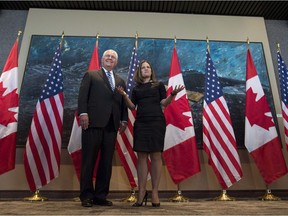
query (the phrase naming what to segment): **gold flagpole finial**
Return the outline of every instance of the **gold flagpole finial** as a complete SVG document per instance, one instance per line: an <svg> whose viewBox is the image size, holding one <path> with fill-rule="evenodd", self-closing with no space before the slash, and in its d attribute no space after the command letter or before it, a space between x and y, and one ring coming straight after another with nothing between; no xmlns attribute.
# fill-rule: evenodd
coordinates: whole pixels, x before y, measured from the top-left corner
<svg viewBox="0 0 288 216"><path fill-rule="evenodd" d="M210 44L208 36L206 36L207 49L210 54Z"/></svg>
<svg viewBox="0 0 288 216"><path fill-rule="evenodd" d="M19 40L19 38L22 32L23 31L19 30L17 36L17 40Z"/></svg>
<svg viewBox="0 0 288 216"><path fill-rule="evenodd" d="M98 41L100 34L98 32L96 35L96 47L98 47Z"/></svg>
<svg viewBox="0 0 288 216"><path fill-rule="evenodd" d="M248 46L248 49L250 49L250 41L248 36L246 41Z"/></svg>
<svg viewBox="0 0 288 216"><path fill-rule="evenodd" d="M60 44L60 48L62 48L62 44L64 39L64 30L62 33Z"/></svg>
<svg viewBox="0 0 288 216"><path fill-rule="evenodd" d="M175 35L174 40L174 49L176 47L177 39Z"/></svg>
<svg viewBox="0 0 288 216"><path fill-rule="evenodd" d="M277 42L276 45L277 43L277 52L281 53L280 47L280 43Z"/></svg>

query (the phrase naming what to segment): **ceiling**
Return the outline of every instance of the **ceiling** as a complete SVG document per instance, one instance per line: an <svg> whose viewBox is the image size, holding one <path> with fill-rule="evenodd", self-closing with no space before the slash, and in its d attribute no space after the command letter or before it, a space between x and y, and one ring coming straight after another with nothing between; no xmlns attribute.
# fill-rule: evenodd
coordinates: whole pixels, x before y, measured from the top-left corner
<svg viewBox="0 0 288 216"><path fill-rule="evenodd" d="M281 20L288 20L288 1L109 1L65 1L15 1L0 1L0 9L13 10L29 10L29 8L63 9L86 10L113 11L145 12L173 13L188 14L231 15L234 16L241 16L264 17L264 19Z"/></svg>

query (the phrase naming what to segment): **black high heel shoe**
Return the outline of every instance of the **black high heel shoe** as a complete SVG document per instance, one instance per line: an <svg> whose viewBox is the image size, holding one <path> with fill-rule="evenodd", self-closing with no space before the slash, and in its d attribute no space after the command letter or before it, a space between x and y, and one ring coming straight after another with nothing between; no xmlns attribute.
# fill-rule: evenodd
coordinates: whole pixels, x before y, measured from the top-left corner
<svg viewBox="0 0 288 216"><path fill-rule="evenodd" d="M160 203L152 203L152 207L160 207Z"/></svg>
<svg viewBox="0 0 288 216"><path fill-rule="evenodd" d="M147 190L146 192L141 203L138 202L138 201L131 206L135 207L139 207L143 206L143 202L145 202L145 207L147 204L148 194Z"/></svg>

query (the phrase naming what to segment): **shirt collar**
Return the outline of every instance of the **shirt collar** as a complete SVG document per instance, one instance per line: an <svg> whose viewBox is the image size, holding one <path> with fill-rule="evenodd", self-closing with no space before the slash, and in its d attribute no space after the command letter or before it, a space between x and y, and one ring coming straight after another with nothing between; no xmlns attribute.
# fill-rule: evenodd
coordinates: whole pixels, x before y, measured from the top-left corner
<svg viewBox="0 0 288 216"><path fill-rule="evenodd" d="M106 74L109 73L108 69L107 71L104 67L102 67ZM113 70L111 70L110 73L113 75Z"/></svg>

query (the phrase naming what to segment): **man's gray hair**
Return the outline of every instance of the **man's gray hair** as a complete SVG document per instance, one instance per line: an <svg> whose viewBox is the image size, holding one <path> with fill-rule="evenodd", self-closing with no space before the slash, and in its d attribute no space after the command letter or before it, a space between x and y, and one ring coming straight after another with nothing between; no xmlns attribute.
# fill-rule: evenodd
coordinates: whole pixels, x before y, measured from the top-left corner
<svg viewBox="0 0 288 216"><path fill-rule="evenodd" d="M115 50L111 49L107 50L103 53L102 58L105 56L108 51L113 52L115 54L117 62L118 60L118 54Z"/></svg>

